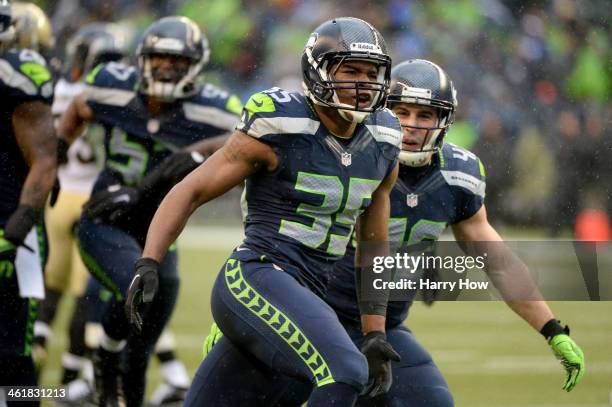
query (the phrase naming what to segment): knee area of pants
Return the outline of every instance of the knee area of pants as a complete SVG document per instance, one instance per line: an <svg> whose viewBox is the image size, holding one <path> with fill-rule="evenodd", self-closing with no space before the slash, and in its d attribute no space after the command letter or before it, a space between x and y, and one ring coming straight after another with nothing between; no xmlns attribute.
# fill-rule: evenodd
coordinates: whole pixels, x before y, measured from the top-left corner
<svg viewBox="0 0 612 407"><path fill-rule="evenodd" d="M368 379L368 365L365 356L360 352L356 352L352 354L347 357L342 364L335 366L335 370L332 374L336 382L340 382L348 384L356 388L359 392L366 386Z"/></svg>

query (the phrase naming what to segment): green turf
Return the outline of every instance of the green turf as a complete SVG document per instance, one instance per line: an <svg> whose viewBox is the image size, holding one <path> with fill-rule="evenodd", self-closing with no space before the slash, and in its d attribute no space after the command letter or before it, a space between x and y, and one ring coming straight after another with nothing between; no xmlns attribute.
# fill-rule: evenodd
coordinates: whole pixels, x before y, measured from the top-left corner
<svg viewBox="0 0 612 407"><path fill-rule="evenodd" d="M564 374L543 339L500 302L446 302L436 304L430 309L420 304L414 306L409 319L409 325L425 347L429 349L447 379L459 407L534 406L574 406L579 407L609 406L612 388L612 302L567 302L550 304L558 317L572 326L572 336L583 349L587 360L587 371L582 383L569 395L561 390ZM182 249L180 265L182 280L179 302L172 321L172 326L177 338L179 354L192 374L199 365L201 345L211 323L209 300L213 280L230 250L198 250ZM59 379L61 350L64 345L69 303L65 300L55 328L56 334L51 344L49 364L42 379L42 384L55 384ZM149 394L159 381L159 372L154 368L149 371Z"/></svg>

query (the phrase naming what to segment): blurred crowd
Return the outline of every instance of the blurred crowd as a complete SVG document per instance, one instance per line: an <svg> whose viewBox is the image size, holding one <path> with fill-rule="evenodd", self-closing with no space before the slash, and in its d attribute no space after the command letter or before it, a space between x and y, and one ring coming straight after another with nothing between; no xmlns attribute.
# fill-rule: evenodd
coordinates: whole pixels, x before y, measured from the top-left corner
<svg viewBox="0 0 612 407"><path fill-rule="evenodd" d="M94 20L112 21L124 26L134 42L146 24L164 15L181 14L194 19L208 36L212 48L211 61L206 71L206 80L221 84L245 98L254 91L277 85L293 91L301 88L299 58L310 31L329 16L355 16L369 21L383 33L395 63L411 58L425 58L435 61L449 72L458 90L459 113L448 139L472 150L480 156L487 170L487 206L492 223L540 225L554 236L573 226L575 218L584 208L611 214L612 189L606 175L612 174L612 144L609 124L612 116L612 57L609 46L611 36L609 0L544 0L536 1L502 0L411 1L403 0L353 0L346 2L315 0L49 0L38 3L50 14L59 45L79 27Z"/></svg>

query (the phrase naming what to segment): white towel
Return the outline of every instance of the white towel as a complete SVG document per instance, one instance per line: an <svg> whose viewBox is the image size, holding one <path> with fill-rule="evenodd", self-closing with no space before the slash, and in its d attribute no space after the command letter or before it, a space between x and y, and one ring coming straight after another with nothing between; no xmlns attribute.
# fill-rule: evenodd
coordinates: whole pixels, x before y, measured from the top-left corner
<svg viewBox="0 0 612 407"><path fill-rule="evenodd" d="M15 264L20 293L21 298L29 298L44 299L45 295L44 289L43 274L40 258L40 252L38 242L38 235L35 226L27 235L24 243L35 251L32 252L25 248L20 246L17 250Z"/></svg>

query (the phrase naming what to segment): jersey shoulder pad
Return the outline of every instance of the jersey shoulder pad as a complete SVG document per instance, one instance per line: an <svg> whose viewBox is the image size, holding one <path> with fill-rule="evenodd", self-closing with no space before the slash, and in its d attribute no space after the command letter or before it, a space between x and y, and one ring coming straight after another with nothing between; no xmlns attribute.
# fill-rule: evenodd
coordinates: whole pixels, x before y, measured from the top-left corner
<svg viewBox="0 0 612 407"><path fill-rule="evenodd" d="M382 110L372 113L366 118L365 125L374 138L379 143L386 143L398 149L401 147L402 133L399 121L396 115L389 109L386 108Z"/></svg>
<svg viewBox="0 0 612 407"><path fill-rule="evenodd" d="M402 133L398 118L395 115L391 110L385 108L381 111L374 112L367 117L364 124L376 143L383 157L390 162L389 172L394 169L398 158L401 146Z"/></svg>
<svg viewBox="0 0 612 407"><path fill-rule="evenodd" d="M280 88L276 87L252 95L244 106L241 119L237 129L255 138L262 139L271 139L278 135L299 134L315 134L321 124L314 113L303 95L298 93L288 92Z"/></svg>
<svg viewBox="0 0 612 407"><path fill-rule="evenodd" d="M473 153L466 149L450 143L444 143L439 153L440 170L447 183L451 186L459 187L470 192L470 193L484 197L486 185L485 176L485 169L480 159Z"/></svg>
<svg viewBox="0 0 612 407"><path fill-rule="evenodd" d="M53 97L53 79L50 71L44 58L34 50L27 49L5 51L0 57L0 80L3 96L9 98L17 103L38 100L51 104Z"/></svg>
<svg viewBox="0 0 612 407"><path fill-rule="evenodd" d="M126 106L136 95L135 88L138 81L138 74L135 67L115 62L97 65L87 76L86 81L87 85L86 94L88 101L105 105L120 106Z"/></svg>
<svg viewBox="0 0 612 407"><path fill-rule="evenodd" d="M138 80L138 73L136 67L116 62L111 62L98 65L94 69L90 71L86 78L86 83L91 86L107 88L112 88L132 91L134 90Z"/></svg>
<svg viewBox="0 0 612 407"><path fill-rule="evenodd" d="M188 120L213 126L230 132L235 127L242 109L242 104L238 96L231 94L227 91L211 84L205 84L197 94L188 99L183 102L183 109L185 116Z"/></svg>

